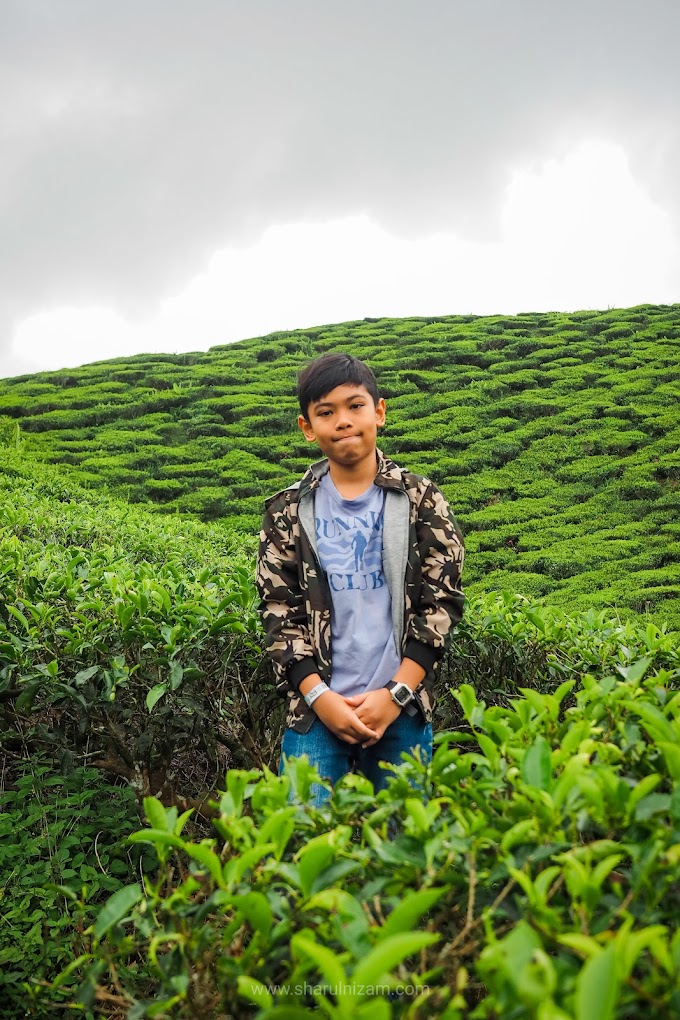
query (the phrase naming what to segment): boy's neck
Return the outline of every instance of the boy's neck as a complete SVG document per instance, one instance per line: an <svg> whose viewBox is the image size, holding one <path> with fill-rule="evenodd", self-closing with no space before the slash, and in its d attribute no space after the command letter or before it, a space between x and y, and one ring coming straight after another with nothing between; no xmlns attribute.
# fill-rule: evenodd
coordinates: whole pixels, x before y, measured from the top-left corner
<svg viewBox="0 0 680 1020"><path fill-rule="evenodd" d="M370 455L352 465L340 465L330 460L329 472L334 485L342 497L348 499L353 499L365 492L374 481L377 471L377 461L375 448Z"/></svg>

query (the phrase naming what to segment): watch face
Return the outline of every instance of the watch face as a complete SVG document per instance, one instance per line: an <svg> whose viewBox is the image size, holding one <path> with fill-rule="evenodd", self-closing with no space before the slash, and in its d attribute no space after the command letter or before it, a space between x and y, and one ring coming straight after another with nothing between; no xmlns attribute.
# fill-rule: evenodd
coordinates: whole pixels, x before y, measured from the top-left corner
<svg viewBox="0 0 680 1020"><path fill-rule="evenodd" d="M403 705L407 704L411 700L413 696L408 687L399 687L394 690L393 695L398 704Z"/></svg>

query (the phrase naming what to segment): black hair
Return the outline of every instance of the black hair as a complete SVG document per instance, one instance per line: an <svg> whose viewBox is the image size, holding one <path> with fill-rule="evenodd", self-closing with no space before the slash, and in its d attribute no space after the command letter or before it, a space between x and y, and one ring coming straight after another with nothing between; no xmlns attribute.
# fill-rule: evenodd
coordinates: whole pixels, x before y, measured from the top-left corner
<svg viewBox="0 0 680 1020"><path fill-rule="evenodd" d="M371 396L376 406L380 398L378 386L372 370L364 363L357 358L345 353L330 353L313 360L298 376L297 393L302 415L307 421L309 405L325 396L338 386L353 384L364 386Z"/></svg>

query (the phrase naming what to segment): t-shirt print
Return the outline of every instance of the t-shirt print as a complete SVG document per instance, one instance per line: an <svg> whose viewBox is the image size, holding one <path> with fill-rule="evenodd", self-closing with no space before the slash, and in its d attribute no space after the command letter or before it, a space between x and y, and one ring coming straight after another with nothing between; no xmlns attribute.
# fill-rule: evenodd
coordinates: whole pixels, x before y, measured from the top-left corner
<svg viewBox="0 0 680 1020"><path fill-rule="evenodd" d="M372 510L362 514L346 515L335 515L329 519L316 517L317 547L332 591L355 591L376 590L385 584L382 565L382 534L383 512L382 506L379 511ZM378 491L378 496L382 499L382 494Z"/></svg>

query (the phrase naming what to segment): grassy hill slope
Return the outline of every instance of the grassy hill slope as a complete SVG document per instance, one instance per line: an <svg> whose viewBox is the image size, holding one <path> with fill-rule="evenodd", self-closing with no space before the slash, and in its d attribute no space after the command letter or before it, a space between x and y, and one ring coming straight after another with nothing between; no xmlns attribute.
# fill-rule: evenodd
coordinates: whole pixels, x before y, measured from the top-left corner
<svg viewBox="0 0 680 1020"><path fill-rule="evenodd" d="M680 530L677 487L680 474L680 305L570 314L524 314L513 318L460 316L355 322L253 339L195 354L138 356L0 382L0 437L38 458L70 466L83 482L111 487L131 499L210 518L228 517L230 526L253 530L259 525L263 497L294 480L315 456L296 429L295 374L310 358L329 350L347 350L372 364L388 403L388 425L380 445L399 461L436 479L450 500L466 536L468 590L510 588L576 609L612 605L680 625Z"/></svg>

